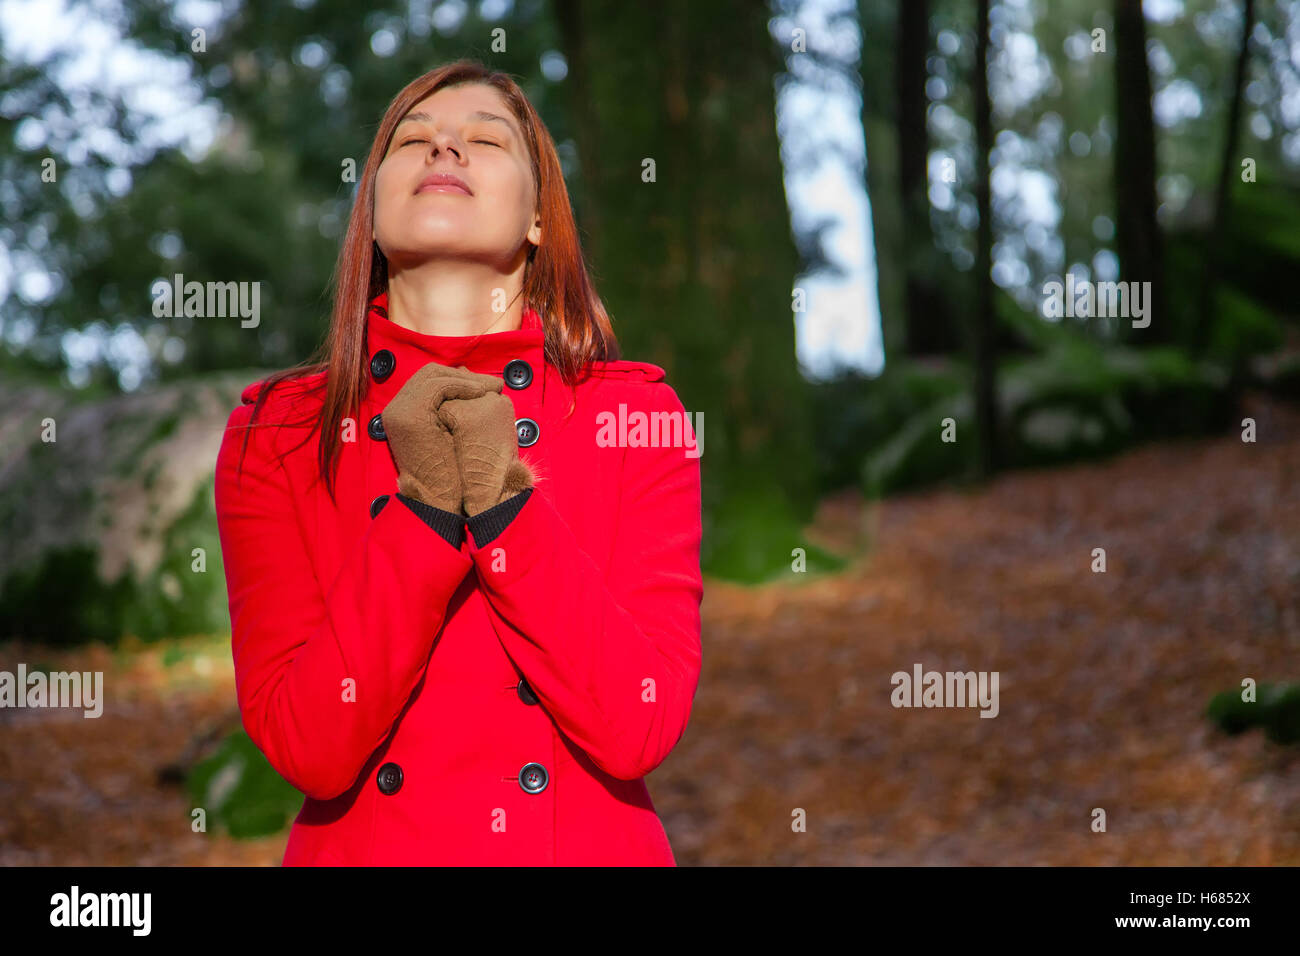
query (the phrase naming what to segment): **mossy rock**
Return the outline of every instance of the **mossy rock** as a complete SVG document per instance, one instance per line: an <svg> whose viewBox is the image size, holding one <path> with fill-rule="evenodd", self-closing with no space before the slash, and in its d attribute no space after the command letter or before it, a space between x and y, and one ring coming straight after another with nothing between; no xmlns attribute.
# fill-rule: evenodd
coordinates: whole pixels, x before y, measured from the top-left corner
<svg viewBox="0 0 1300 956"><path fill-rule="evenodd" d="M229 616L213 499L215 461L230 411L239 403L240 388L267 373L247 370L186 379L146 392L85 401L74 392L46 388L2 386L0 394L0 442L19 450L0 467L0 523L10 532L0 556L0 640L22 638L61 646L97 640L112 644L128 633L147 640L168 636L229 631Z"/></svg>

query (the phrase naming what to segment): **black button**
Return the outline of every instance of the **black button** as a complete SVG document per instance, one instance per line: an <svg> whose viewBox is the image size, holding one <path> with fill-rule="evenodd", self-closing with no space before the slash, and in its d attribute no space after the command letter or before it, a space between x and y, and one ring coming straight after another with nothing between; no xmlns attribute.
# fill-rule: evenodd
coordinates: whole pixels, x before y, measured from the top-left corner
<svg viewBox="0 0 1300 956"><path fill-rule="evenodd" d="M537 423L529 418L521 418L516 420L515 427L516 427L518 444L521 447L527 447L536 443L540 435L540 429Z"/></svg>
<svg viewBox="0 0 1300 956"><path fill-rule="evenodd" d="M391 351L386 349L382 349L373 356L370 366L373 378L378 382L382 382L388 378L395 369L395 357Z"/></svg>
<svg viewBox="0 0 1300 956"><path fill-rule="evenodd" d="M376 779L378 788L384 795L393 795L400 789L403 783L403 770L397 763L389 762L380 767Z"/></svg>
<svg viewBox="0 0 1300 956"><path fill-rule="evenodd" d="M521 679L516 687L519 698L527 705L535 705L539 704L539 700L525 680Z"/></svg>
<svg viewBox="0 0 1300 956"><path fill-rule="evenodd" d="M548 774L546 768L539 763L534 762L525 765L521 770L518 778L522 789L529 793L539 793L546 788L548 781Z"/></svg>
<svg viewBox="0 0 1300 956"><path fill-rule="evenodd" d="M386 504L389 499L389 495L385 494L373 499L370 505L370 513L372 518L376 517Z"/></svg>
<svg viewBox="0 0 1300 956"><path fill-rule="evenodd" d="M506 385L517 390L527 388L533 380L533 372L529 363L521 359L515 359L506 364L503 376Z"/></svg>
<svg viewBox="0 0 1300 956"><path fill-rule="evenodd" d="M386 441L386 433L382 421L381 415L377 414L368 422L368 433L373 440L380 441Z"/></svg>

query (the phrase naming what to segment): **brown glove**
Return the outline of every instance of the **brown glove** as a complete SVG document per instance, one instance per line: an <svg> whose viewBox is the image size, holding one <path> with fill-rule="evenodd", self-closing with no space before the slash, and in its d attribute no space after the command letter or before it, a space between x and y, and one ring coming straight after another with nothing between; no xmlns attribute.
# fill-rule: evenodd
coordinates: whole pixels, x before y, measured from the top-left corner
<svg viewBox="0 0 1300 956"><path fill-rule="evenodd" d="M382 425L399 472L398 489L401 494L433 507L458 514L462 513L462 482L451 434L439 416L440 407L448 400L477 400L492 394L509 404L509 399L500 395L504 381L498 377L471 372L463 366L454 369L435 363L428 363L411 376L382 412Z"/></svg>
<svg viewBox="0 0 1300 956"><path fill-rule="evenodd" d="M518 456L514 409L511 400L498 390L475 398L446 400L439 408L438 417L450 432L460 470L466 516L473 517L533 486L535 478L530 468Z"/></svg>

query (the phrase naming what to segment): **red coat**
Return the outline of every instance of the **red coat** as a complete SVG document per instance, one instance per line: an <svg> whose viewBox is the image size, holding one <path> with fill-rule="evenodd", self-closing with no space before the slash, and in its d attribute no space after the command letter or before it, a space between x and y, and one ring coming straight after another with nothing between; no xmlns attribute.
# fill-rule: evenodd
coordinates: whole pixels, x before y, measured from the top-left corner
<svg viewBox="0 0 1300 956"><path fill-rule="evenodd" d="M367 316L370 374L354 441L343 443L334 503L316 478L318 433L277 465L271 453L299 444L306 429L254 427L241 479L235 470L259 382L249 386L231 415L216 465L216 506L229 597L237 694L244 727L275 769L307 797L291 829L284 865L675 865L673 855L642 778L661 763L685 731L700 672L700 459L687 448L646 445L644 433L610 447L610 415L686 411L658 366L630 361L600 363L574 393L544 359L541 320L528 308L521 329L473 338L427 336L390 323L379 296ZM520 453L538 476L538 485L500 536L481 549L471 534L457 550L396 497L397 470L381 429L367 427L414 372L429 361L502 376L522 427ZM322 397L292 382L276 388L258 418L270 424L319 405Z"/></svg>

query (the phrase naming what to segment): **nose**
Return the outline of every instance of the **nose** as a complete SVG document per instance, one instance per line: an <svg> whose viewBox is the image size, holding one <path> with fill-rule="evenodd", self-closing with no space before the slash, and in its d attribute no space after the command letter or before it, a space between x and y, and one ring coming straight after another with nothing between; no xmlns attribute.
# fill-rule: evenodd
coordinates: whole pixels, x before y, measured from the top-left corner
<svg viewBox="0 0 1300 956"><path fill-rule="evenodd" d="M451 152L458 160L461 154L458 141L452 133L440 130L435 132L431 138L432 151L435 157L442 151Z"/></svg>

